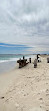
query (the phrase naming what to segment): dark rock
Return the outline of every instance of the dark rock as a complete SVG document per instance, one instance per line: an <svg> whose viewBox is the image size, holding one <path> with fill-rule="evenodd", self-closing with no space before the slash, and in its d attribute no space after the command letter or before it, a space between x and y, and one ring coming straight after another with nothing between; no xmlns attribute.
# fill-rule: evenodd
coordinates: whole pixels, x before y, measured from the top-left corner
<svg viewBox="0 0 49 111"><path fill-rule="evenodd" d="M1 97L1 99L4 99L4 97Z"/></svg>

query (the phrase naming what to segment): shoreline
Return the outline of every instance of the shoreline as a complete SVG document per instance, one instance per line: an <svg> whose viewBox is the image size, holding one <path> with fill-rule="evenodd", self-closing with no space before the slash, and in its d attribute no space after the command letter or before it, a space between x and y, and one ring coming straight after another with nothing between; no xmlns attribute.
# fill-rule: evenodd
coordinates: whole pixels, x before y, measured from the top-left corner
<svg viewBox="0 0 49 111"><path fill-rule="evenodd" d="M34 59L32 59L32 63L30 63L26 66L20 69L19 70L18 65L17 63L17 68L16 68L13 70L7 73L3 74L0 75L0 110L3 111L47 111L47 110L49 111L49 64L47 62L47 56L40 56L41 60L41 62L37 64L37 68L34 68L34 67L33 63Z"/></svg>
<svg viewBox="0 0 49 111"><path fill-rule="evenodd" d="M16 61L9 61L11 62L7 62L3 63L5 62L1 63L0 64L0 75L8 72L13 70L16 66Z"/></svg>
<svg viewBox="0 0 49 111"><path fill-rule="evenodd" d="M12 70L19 64L17 64L17 60L19 60L20 58L13 58L13 61L12 60L8 60L6 61L6 60L5 61L3 60L4 62L0 62L0 74L8 72ZM30 56L27 57L25 56L26 59L27 59L28 62L29 62L29 58ZM35 56L31 56L32 59L34 59L35 58ZM21 58L22 59L22 58Z"/></svg>

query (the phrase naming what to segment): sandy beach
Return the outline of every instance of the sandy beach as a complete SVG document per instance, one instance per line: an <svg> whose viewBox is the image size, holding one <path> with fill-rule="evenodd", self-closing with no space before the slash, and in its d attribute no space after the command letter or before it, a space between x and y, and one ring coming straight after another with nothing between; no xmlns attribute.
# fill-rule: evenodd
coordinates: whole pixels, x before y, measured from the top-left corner
<svg viewBox="0 0 49 111"><path fill-rule="evenodd" d="M47 62L47 55L39 57L41 58L41 62L37 64L37 68L34 68L33 60L34 61L32 58L32 63L30 63L26 66L20 69L18 68L18 64L16 64L16 68L13 70L7 73L3 74L0 75L0 111L49 111L49 64Z"/></svg>

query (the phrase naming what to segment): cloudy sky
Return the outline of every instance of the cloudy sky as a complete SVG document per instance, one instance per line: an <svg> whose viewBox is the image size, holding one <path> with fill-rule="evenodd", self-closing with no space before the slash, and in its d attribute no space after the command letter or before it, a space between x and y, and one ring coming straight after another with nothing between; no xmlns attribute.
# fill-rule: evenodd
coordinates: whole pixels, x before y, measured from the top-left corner
<svg viewBox="0 0 49 111"><path fill-rule="evenodd" d="M0 0L0 43L20 44L24 45L23 44L32 46L39 45L46 45L46 47L49 43L49 0Z"/></svg>

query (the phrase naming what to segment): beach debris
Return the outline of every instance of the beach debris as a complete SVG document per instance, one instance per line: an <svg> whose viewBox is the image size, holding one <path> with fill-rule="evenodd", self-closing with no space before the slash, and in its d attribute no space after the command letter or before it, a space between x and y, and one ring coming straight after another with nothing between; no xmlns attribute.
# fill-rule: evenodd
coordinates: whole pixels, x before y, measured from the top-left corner
<svg viewBox="0 0 49 111"><path fill-rule="evenodd" d="M47 63L49 63L49 58L47 58Z"/></svg>
<svg viewBox="0 0 49 111"><path fill-rule="evenodd" d="M31 58L29 58L29 63L31 63Z"/></svg>
<svg viewBox="0 0 49 111"><path fill-rule="evenodd" d="M23 56L23 59L18 60L17 63L19 63L19 68L21 68L27 65L29 62L28 63L26 58L25 60Z"/></svg>
<svg viewBox="0 0 49 111"><path fill-rule="evenodd" d="M34 68L37 68L37 59L35 59L34 62Z"/></svg>

